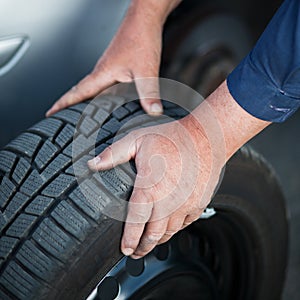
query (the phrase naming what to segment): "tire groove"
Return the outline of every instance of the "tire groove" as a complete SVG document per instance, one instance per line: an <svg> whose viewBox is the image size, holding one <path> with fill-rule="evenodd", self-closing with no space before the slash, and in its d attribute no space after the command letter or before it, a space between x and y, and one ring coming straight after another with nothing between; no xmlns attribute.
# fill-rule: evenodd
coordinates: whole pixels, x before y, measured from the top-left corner
<svg viewBox="0 0 300 300"><path fill-rule="evenodd" d="M59 266L52 272L63 272L64 276L69 267L66 262L70 262L72 255L77 248L83 247L85 238L92 239L90 234L100 226L100 222L104 222L105 218L100 214L99 222L94 219L77 204L69 198L69 195L88 178L97 185L100 185L92 173L82 177L76 178L79 181L74 183L65 191L59 196L54 198L54 201L43 211L38 215L25 211L42 191L54 182L60 175L64 174L70 176L70 174L66 174L66 170L80 160L94 148L110 141L112 142L112 137L121 132L120 129L124 123L120 122L112 114L105 118L102 127L109 122L111 123L106 128L110 129L109 134L105 133L103 138L99 137L100 125L89 131L93 126L89 127L91 123L87 123L87 139L95 137L95 145L84 144L84 151L80 152L75 159L63 167L57 166L57 170L51 179L47 179L38 186L36 190L33 185L32 192L23 190L25 183L34 171L40 175L48 168L50 164L56 161L60 153L71 158L73 157L64 151L74 145L74 141L82 135L78 130L84 119L84 116L88 116L93 120L98 122L96 116L99 110L106 116L106 110L108 105L110 111L120 105L114 102L109 104L110 98L102 105L101 100L97 106L93 105L93 109L89 109L91 113L84 113L85 107L66 110L61 116L54 116L50 118L60 121L51 124L62 122L55 131L48 129L52 136L47 135L45 121L41 130L29 128L25 133L32 134L40 138L40 139L35 149L30 156L19 150L12 147L4 150L15 153L18 157L10 171L11 175L22 157L32 166L22 179L19 185L10 174L12 181L17 187L15 194L22 189L22 193L29 196L29 200L21 208L7 225L5 230L14 223L20 214L25 214L38 217L31 226L27 233L21 235L18 242L2 265L0 272L0 279L10 262L15 261L24 272L38 281L40 285L37 290L42 290L51 287L47 281L39 276L15 256L19 253L25 256L26 242L30 241L37 250ZM39 152L47 141L49 141L58 148L57 153L40 170L35 161ZM55 213L59 216L64 216L58 207L64 200L76 213L70 215L74 217L78 213L84 220L79 219L65 225L61 224L54 216L53 212L57 209ZM101 182L103 192L111 198L115 198L113 187L108 187L105 182ZM124 127L129 131L137 127L144 126L151 121L152 124L154 119L150 119L149 122L142 121L134 124L130 127ZM127 116L123 116L122 120L133 118L138 115L143 114L139 105L138 112L134 115L129 111ZM113 184L118 184L119 180L112 175L107 174L107 178L116 179ZM83 230L87 230L83 234L83 241L80 234L77 235L77 228L79 233ZM60 147L58 137L61 133L66 128L60 139L61 146ZM63 251L63 255L54 255L58 251ZM79 117L79 112L81 114L76 124L74 126L74 120ZM121 168L124 173L128 175L128 170ZM119 193L123 193L123 190L115 189ZM49 234L42 235L47 229ZM73 126L74 128L73 138L71 138ZM38 140L33 138L32 143ZM56 242L50 246L51 241ZM101 114L98 115L101 120ZM40 240L35 239L41 237Z"/></svg>

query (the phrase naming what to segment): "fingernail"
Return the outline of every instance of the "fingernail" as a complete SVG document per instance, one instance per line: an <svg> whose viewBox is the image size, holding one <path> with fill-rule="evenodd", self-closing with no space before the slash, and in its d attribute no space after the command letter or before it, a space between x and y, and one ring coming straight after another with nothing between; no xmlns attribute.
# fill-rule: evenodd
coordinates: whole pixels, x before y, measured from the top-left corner
<svg viewBox="0 0 300 300"><path fill-rule="evenodd" d="M122 251L125 256L129 256L133 254L134 250L133 252L133 249L129 248L126 248L122 250Z"/></svg>
<svg viewBox="0 0 300 300"><path fill-rule="evenodd" d="M47 117L51 114L52 110L53 109L49 109L46 113L46 117Z"/></svg>
<svg viewBox="0 0 300 300"><path fill-rule="evenodd" d="M161 105L157 103L153 103L150 108L150 112L153 114L160 114L164 111L163 110Z"/></svg>
<svg viewBox="0 0 300 300"><path fill-rule="evenodd" d="M91 168L95 168L99 163L101 161L100 156L99 158L98 156L88 161L88 163Z"/></svg>
<svg viewBox="0 0 300 300"><path fill-rule="evenodd" d="M46 116L52 115L53 113L57 112L58 107L57 106L56 104L52 104L54 105L46 112Z"/></svg>
<svg viewBox="0 0 300 300"><path fill-rule="evenodd" d="M131 258L134 259L139 259L143 256L134 255L131 255Z"/></svg>

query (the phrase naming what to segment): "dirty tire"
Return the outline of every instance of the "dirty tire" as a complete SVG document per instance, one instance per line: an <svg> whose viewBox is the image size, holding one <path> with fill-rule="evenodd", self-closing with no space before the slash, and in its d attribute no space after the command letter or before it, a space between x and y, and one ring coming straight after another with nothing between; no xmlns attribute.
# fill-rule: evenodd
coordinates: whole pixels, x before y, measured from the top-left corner
<svg viewBox="0 0 300 300"><path fill-rule="evenodd" d="M1 230L0 249L0 299L85 299L99 282L123 257L120 251L120 241L123 223L103 215L103 204L99 199L104 201L106 205L117 206L120 200L128 200L134 180L133 171L121 166L117 173L113 170L95 174L91 173L86 166L86 161L109 145L121 126L125 126L134 117L143 116L143 126L151 125L158 121L145 115L137 101L124 104L124 99L120 97L106 96L97 102L80 104L64 110L47 119L43 120L20 135L0 151L0 226ZM189 234L200 233L210 241L211 252L218 253L213 247L222 247L222 229L231 233L235 225L240 229L244 226L250 237L245 250L245 257L249 257L251 273L247 284L236 279L233 270L243 272L243 268L232 261L235 267L223 265L218 269L226 270L229 280L223 279L215 285L223 299L279 299L284 278L287 253L287 225L286 212L282 195L273 172L267 165L264 160L248 148L243 148L228 163L223 182L211 206L215 208L217 215L207 220L200 220L188 228ZM173 118L179 118L185 115L185 111L168 102L164 102L165 113ZM231 252L221 254L232 259L232 254L238 246L234 240ZM141 122L132 123L124 132L135 126L141 126ZM87 142L92 135L95 140L95 146ZM237 288L234 282L240 282L241 288ZM103 122L100 132L98 126L99 122ZM81 146L73 150L74 143ZM161 122L168 121L161 117ZM247 262L243 265L247 270ZM233 288L239 292L232 292Z"/></svg>

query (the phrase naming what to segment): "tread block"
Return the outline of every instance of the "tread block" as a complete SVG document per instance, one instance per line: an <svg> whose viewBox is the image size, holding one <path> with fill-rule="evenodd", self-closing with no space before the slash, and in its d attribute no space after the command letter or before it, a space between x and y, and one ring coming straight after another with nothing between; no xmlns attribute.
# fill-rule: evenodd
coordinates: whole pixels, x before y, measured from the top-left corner
<svg viewBox="0 0 300 300"><path fill-rule="evenodd" d="M67 156L72 157L72 153L73 149L72 151L73 147L73 144L72 143L68 145L63 152L63 154L65 154Z"/></svg>
<svg viewBox="0 0 300 300"><path fill-rule="evenodd" d="M57 137L55 141L62 149L67 143L71 142L75 134L75 127L69 124L67 124L61 131Z"/></svg>
<svg viewBox="0 0 300 300"><path fill-rule="evenodd" d="M46 168L42 173L41 176L47 181L54 176L62 171L62 169L71 164L72 160L71 158L62 154L59 154Z"/></svg>
<svg viewBox="0 0 300 300"><path fill-rule="evenodd" d="M56 135L59 129L62 125L63 124L61 121L50 117L41 121L30 128L29 130L32 131L39 133L48 137L51 138Z"/></svg>
<svg viewBox="0 0 300 300"><path fill-rule="evenodd" d="M31 133L25 132L9 143L6 147L6 148L14 150L19 152L31 158L35 152L39 145L41 141L41 137L37 135Z"/></svg>
<svg viewBox="0 0 300 300"><path fill-rule="evenodd" d="M87 230L91 227L88 221L78 212L68 203L65 201L63 201L59 203L59 204L51 214L52 217L67 231L72 234L80 240L83 241L86 234Z"/></svg>
<svg viewBox="0 0 300 300"><path fill-rule="evenodd" d="M75 174L77 178L86 176L91 172L88 167L87 164L88 160L92 159L94 157L90 155L86 155L82 157L71 166L65 171L66 173L75 176Z"/></svg>
<svg viewBox="0 0 300 300"><path fill-rule="evenodd" d="M74 240L61 229L52 221L47 218L41 223L33 234L33 239L43 248L55 257L63 261L68 258L70 254L77 245Z"/></svg>
<svg viewBox="0 0 300 300"><path fill-rule="evenodd" d="M124 200L127 200L131 193L133 186L134 182L133 179L120 168L116 167L115 169L99 172L100 173L94 175L94 177L98 182L104 186L114 195Z"/></svg>
<svg viewBox="0 0 300 300"><path fill-rule="evenodd" d="M38 172L37 170L33 170L29 176L25 181L20 188L20 191L27 195L31 197L32 196L46 183L46 178L41 176Z"/></svg>
<svg viewBox="0 0 300 300"><path fill-rule="evenodd" d="M141 108L140 104L135 101L130 101L132 102L129 102L125 104L125 108L131 113L133 113L140 109L141 109Z"/></svg>
<svg viewBox="0 0 300 300"><path fill-rule="evenodd" d="M31 214L38 216L41 216L51 205L54 201L54 200L55 199L47 197L38 195L27 207L26 206L25 212Z"/></svg>
<svg viewBox="0 0 300 300"><path fill-rule="evenodd" d="M99 126L103 126L101 125L106 121L110 114L109 115L108 111L104 110L103 108L99 108L95 114L93 118L97 123Z"/></svg>
<svg viewBox="0 0 300 300"><path fill-rule="evenodd" d="M140 110L141 111L138 111L132 114L133 117L142 116L143 115L149 118L151 118L151 116L147 115L144 111Z"/></svg>
<svg viewBox="0 0 300 300"><path fill-rule="evenodd" d="M11 261L3 273L0 279L0 283L4 285L6 289L16 296L17 299L31 299L31 297L34 293L33 291L39 286L39 282L26 272L15 262Z"/></svg>
<svg viewBox="0 0 300 300"><path fill-rule="evenodd" d="M163 102L162 100L163 107L166 109L178 107L176 106L178 105L170 101L164 100Z"/></svg>
<svg viewBox="0 0 300 300"><path fill-rule="evenodd" d="M138 112L125 118L121 121L122 128L122 132L141 128L145 123L153 122L153 121L155 118L151 116L147 115L140 111L138 111Z"/></svg>
<svg viewBox="0 0 300 300"><path fill-rule="evenodd" d="M82 210L89 216L96 221L100 220L102 216L102 212L105 208L111 201L113 197L106 194L105 192L89 179L87 179L69 195L69 198Z"/></svg>
<svg viewBox="0 0 300 300"><path fill-rule="evenodd" d="M184 116L188 114L188 113L184 108L180 107L173 107L175 108L168 109L168 113L167 115L171 117L176 117L176 119L177 119Z"/></svg>
<svg viewBox="0 0 300 300"><path fill-rule="evenodd" d="M93 138L86 138L84 135L80 134L81 135L77 136L73 143L68 146L63 152L64 154L69 156L72 157L73 160L77 159L78 157L79 156L87 152L88 153L89 148L91 148L95 142Z"/></svg>
<svg viewBox="0 0 300 300"><path fill-rule="evenodd" d="M102 152L110 145L108 144L101 144L97 147L95 148L97 149L93 149L90 153L90 155L94 156L93 157L100 154Z"/></svg>
<svg viewBox="0 0 300 300"><path fill-rule="evenodd" d="M25 195L19 192L15 194L15 195L11 200L5 210L4 213L7 219L8 220L9 220L20 211L23 206L28 203L29 198Z"/></svg>
<svg viewBox="0 0 300 300"><path fill-rule="evenodd" d="M40 170L46 166L51 159L55 156L58 151L58 148L49 140L47 140L43 145L37 154L35 160L36 164L39 169Z"/></svg>
<svg viewBox="0 0 300 300"><path fill-rule="evenodd" d="M101 108L108 112L112 112L114 106L119 105L122 103L124 103L124 97L114 95L104 94L106 95L101 95L101 96L94 99L93 100L92 102L94 106Z"/></svg>
<svg viewBox="0 0 300 300"><path fill-rule="evenodd" d="M54 114L53 117L54 117L67 122L75 126L76 126L81 116L82 115L78 112L68 109L64 109Z"/></svg>
<svg viewBox="0 0 300 300"><path fill-rule="evenodd" d="M1 290L0 288L0 299L3 300L11 300L11 297L10 297L2 291ZM1 259L0 261L0 267L1 265Z"/></svg>
<svg viewBox="0 0 300 300"><path fill-rule="evenodd" d="M107 138L111 136L111 133L101 128L99 132L97 134L96 140L96 144L99 145L99 143L103 143L106 139L107 141Z"/></svg>
<svg viewBox="0 0 300 300"><path fill-rule="evenodd" d="M31 215L23 214L22 214L17 217L17 218L9 228L7 229L6 234L7 235L14 237L20 238L25 236L28 231L34 223L36 221L37 217Z"/></svg>
<svg viewBox="0 0 300 300"><path fill-rule="evenodd" d="M7 218L0 210L0 235L2 232L3 228L7 223Z"/></svg>
<svg viewBox="0 0 300 300"><path fill-rule="evenodd" d="M0 258L6 259L13 250L14 248L17 244L19 240L15 238L5 236L1 236L0 241Z"/></svg>
<svg viewBox="0 0 300 300"><path fill-rule="evenodd" d="M15 257L34 274L48 282L55 277L54 269L56 272L59 267L57 262L51 259L47 256L40 250L36 247L32 241L28 240L22 246Z"/></svg>
<svg viewBox="0 0 300 300"><path fill-rule="evenodd" d="M14 185L12 181L10 181L7 177L3 177L2 181L0 185L0 207L2 207L3 208L7 203L16 190L16 186Z"/></svg>
<svg viewBox="0 0 300 300"><path fill-rule="evenodd" d="M98 127L98 123L88 116L84 116L82 121L78 129L78 131L86 136L88 136Z"/></svg>
<svg viewBox="0 0 300 300"><path fill-rule="evenodd" d="M6 173L10 173L12 168L14 164L16 159L16 155L14 153L7 151L0 151L0 170Z"/></svg>
<svg viewBox="0 0 300 300"><path fill-rule="evenodd" d="M121 125L119 121L113 118L111 119L106 123L102 126L103 129L108 131L113 134L114 134L120 129Z"/></svg>
<svg viewBox="0 0 300 300"><path fill-rule="evenodd" d="M121 120L130 114L130 112L125 108L121 106L119 107L112 112L112 116L115 118L120 121Z"/></svg>
<svg viewBox="0 0 300 300"><path fill-rule="evenodd" d="M88 103L90 102L86 102L84 103L80 103L70 107L70 109L77 111L81 113L85 113L83 114L87 115L91 116L94 112L96 108L92 105Z"/></svg>
<svg viewBox="0 0 300 300"><path fill-rule="evenodd" d="M52 197L56 198L61 196L71 188L74 183L76 183L76 178L72 176L63 174L61 174L43 190L42 194L46 196Z"/></svg>
<svg viewBox="0 0 300 300"><path fill-rule="evenodd" d="M22 183L21 182L29 172L31 167L31 166L25 159L21 157L13 172L12 177L16 182L18 184Z"/></svg>

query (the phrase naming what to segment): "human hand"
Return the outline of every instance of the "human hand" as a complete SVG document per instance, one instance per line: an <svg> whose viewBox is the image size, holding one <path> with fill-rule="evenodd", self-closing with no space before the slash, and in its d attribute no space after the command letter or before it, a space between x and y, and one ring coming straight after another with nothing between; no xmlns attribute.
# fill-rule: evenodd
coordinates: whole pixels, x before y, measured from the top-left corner
<svg viewBox="0 0 300 300"><path fill-rule="evenodd" d="M131 82L135 79L148 77L157 78L159 74L159 69L161 56L163 20L158 11L148 3L142 4L135 1L129 10L120 28L107 49L97 63L92 72L66 93L47 111L46 116L49 116L62 109L80 102L94 97L98 94L114 84L121 82ZM136 85L141 101L141 105L146 112L152 115L158 115L162 113L162 106L159 99L158 84L154 80L146 81L154 83L145 85L145 81L136 80Z"/></svg>
<svg viewBox="0 0 300 300"><path fill-rule="evenodd" d="M177 232L198 219L210 201L224 163L221 158L219 159L213 152L212 145L206 133L191 115L183 119L166 124L140 129L130 133L122 139L114 143L93 160L89 162L89 167L94 170L104 170L112 168L117 165L135 159L137 174L133 191L129 201L126 221L121 244L122 252L126 255L130 255L134 258L142 257L151 251L156 245L167 241Z"/></svg>
<svg viewBox="0 0 300 300"><path fill-rule="evenodd" d="M126 221L121 244L121 249L125 255L130 255L134 258L138 258L150 252L156 245L167 241L177 232L199 218L199 217L210 201L220 176L223 167L228 159L243 145L250 139L269 125L271 123L256 118L245 111L233 98L228 89L225 81L215 91L190 114L181 120L162 125L140 129L132 132L106 149L98 156L89 162L89 167L94 170L105 170L126 162L131 159L135 159L137 175L133 192L129 201Z"/></svg>

